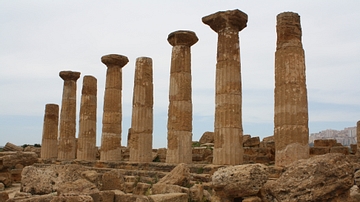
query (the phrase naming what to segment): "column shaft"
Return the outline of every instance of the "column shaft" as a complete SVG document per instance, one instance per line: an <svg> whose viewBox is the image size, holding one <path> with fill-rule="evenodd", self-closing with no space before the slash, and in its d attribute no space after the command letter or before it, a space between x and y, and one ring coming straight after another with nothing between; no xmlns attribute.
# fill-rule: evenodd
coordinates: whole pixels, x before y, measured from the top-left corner
<svg viewBox="0 0 360 202"><path fill-rule="evenodd" d="M301 38L300 16L295 13L288 12L277 15L277 49L275 55L275 98L274 121L274 126L275 148L276 152L275 157L275 166L285 166L299 159L304 159L309 157L308 136L309 136L308 121L308 115L307 92L306 84L304 51L302 47Z"/></svg>
<svg viewBox="0 0 360 202"><path fill-rule="evenodd" d="M192 104L191 68L191 54L190 47L198 41L198 39L193 31L177 31L170 34L168 38L169 43L173 45L172 54L170 76L169 97L168 120L167 129L168 127L168 146L166 160L167 163L192 163Z"/></svg>
<svg viewBox="0 0 360 202"><path fill-rule="evenodd" d="M42 159L57 158L58 154L58 142L57 138L58 138L59 106L56 104L46 104L45 109L43 128L42 138L41 149L41 154L40 156Z"/></svg>
<svg viewBox="0 0 360 202"><path fill-rule="evenodd" d="M83 84L81 102L80 110L79 127L79 131L77 153L77 160L96 160L96 121L97 99L97 79L92 76L84 76L83 80Z"/></svg>
<svg viewBox="0 0 360 202"><path fill-rule="evenodd" d="M102 61L107 67L106 79L106 83L104 97L104 102L103 121L101 146L100 161L117 161L121 160L121 137L122 107L122 68L128 61L127 57L119 55L112 54L101 57Z"/></svg>
<svg viewBox="0 0 360 202"><path fill-rule="evenodd" d="M247 15L239 10L234 10L230 11L220 12L202 18L204 23L209 25L214 31L218 33L217 59L216 70L216 78L215 111L214 134L213 164L223 165L221 164L234 165L241 164L243 161L243 149L242 140L243 136L242 119L242 103L241 76L240 53L239 37L238 32L246 27L247 19Z"/></svg>
<svg viewBox="0 0 360 202"><path fill-rule="evenodd" d="M152 59L145 57L141 57L136 59L136 63L134 80L133 103L131 129L131 137L128 139L129 143L130 154L129 161L136 162L152 162L152 144L153 122L153 82Z"/></svg>
<svg viewBox="0 0 360 202"><path fill-rule="evenodd" d="M80 72L62 71L59 76L64 79L64 83L62 101L61 111L60 118L59 140L58 151L58 160L70 160L75 159L76 153L76 136L75 138L76 132L76 88L77 90L76 83L77 80L80 76Z"/></svg>
<svg viewBox="0 0 360 202"><path fill-rule="evenodd" d="M357 133L357 148L356 155L360 156L360 121L358 121L357 124L356 135Z"/></svg>

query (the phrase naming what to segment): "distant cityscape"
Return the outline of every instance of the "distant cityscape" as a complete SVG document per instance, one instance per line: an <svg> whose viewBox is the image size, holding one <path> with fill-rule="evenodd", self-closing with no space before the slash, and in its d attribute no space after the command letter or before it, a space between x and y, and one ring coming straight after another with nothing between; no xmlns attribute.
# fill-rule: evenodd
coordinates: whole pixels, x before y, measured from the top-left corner
<svg viewBox="0 0 360 202"><path fill-rule="evenodd" d="M313 144L315 139L336 139L338 143L340 143L344 146L350 146L350 144L356 144L357 142L356 127L348 127L341 130L337 130L329 129L321 131L317 133L311 133L309 137L309 144Z"/></svg>

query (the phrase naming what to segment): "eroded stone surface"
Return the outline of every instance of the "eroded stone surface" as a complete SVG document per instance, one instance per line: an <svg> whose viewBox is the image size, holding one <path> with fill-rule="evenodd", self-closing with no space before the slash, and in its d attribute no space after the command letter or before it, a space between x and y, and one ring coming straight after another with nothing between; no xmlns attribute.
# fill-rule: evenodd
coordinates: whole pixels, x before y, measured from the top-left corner
<svg viewBox="0 0 360 202"><path fill-rule="evenodd" d="M309 149L307 145L309 141L308 116L307 90L305 80L305 59L304 52L301 41L301 34L300 16L296 13L286 12L277 15L277 46L275 56L275 102L274 131L276 155L275 156L275 162L276 166L285 166L299 159L305 159L309 157Z"/></svg>
<svg viewBox="0 0 360 202"><path fill-rule="evenodd" d="M58 132L59 112L59 106L56 104L46 104L45 109L43 128L42 139L41 149L41 153L40 157L44 159L55 158L57 158L58 154L58 150L57 146L58 140L57 141L58 136Z"/></svg>
<svg viewBox="0 0 360 202"><path fill-rule="evenodd" d="M279 201L329 201L342 195L347 193L354 183L354 172L353 167L343 154L337 154L327 154L313 157L309 159L304 159L296 161L289 165L284 173L276 180L267 182L264 186L264 190L266 190L266 194L263 194L263 198L266 198Z"/></svg>
<svg viewBox="0 0 360 202"><path fill-rule="evenodd" d="M268 179L268 175L267 166L260 164L248 164L246 165L242 165L232 166L221 168L213 174L212 179L212 186L215 191L217 196L224 198L234 199L235 198L256 195Z"/></svg>
<svg viewBox="0 0 360 202"><path fill-rule="evenodd" d="M122 69L129 61L127 57L122 55L110 54L102 57L101 60L107 67L106 80L104 98L104 104L102 124L102 134L100 156L100 161L117 161L121 160L121 138L122 106Z"/></svg>
<svg viewBox="0 0 360 202"><path fill-rule="evenodd" d="M132 135L128 137L128 145L130 152L129 161L136 162L150 162L153 160L152 153L152 144L153 122L153 80L152 59L145 57L139 57L136 61L133 96L133 104L132 115L131 128L128 133Z"/></svg>
<svg viewBox="0 0 360 202"><path fill-rule="evenodd" d="M242 123L242 101L240 57L239 31L246 27L247 19L247 15L239 10L233 10L227 11L218 12L202 18L203 22L211 27L214 31L218 33L217 58L216 71L215 115L214 130L214 144L213 163L221 165L225 164L234 165L241 164L243 161L243 153L242 138L243 134Z"/></svg>
<svg viewBox="0 0 360 202"><path fill-rule="evenodd" d="M76 137L75 139L76 133L76 91L77 87L76 82L80 76L80 72L66 71L60 71L59 76L64 80L63 91L61 108L60 117L59 130L58 153L58 160L71 160L75 159L76 155Z"/></svg>
<svg viewBox="0 0 360 202"><path fill-rule="evenodd" d="M84 76L83 81L82 93L80 109L79 126L79 131L77 151L77 160L96 160L96 151L97 153L96 144L96 121L97 99L97 80L95 77L87 75L88 76Z"/></svg>
<svg viewBox="0 0 360 202"><path fill-rule="evenodd" d="M168 42L173 46L172 51L170 77L168 119L167 127L168 131L167 138L168 136L168 146L166 160L167 163L191 163L192 161L191 151L192 137L192 100L191 93L192 95L191 76L191 54L190 47L196 43L198 39L195 33L191 31L185 31L181 30L170 33L168 37Z"/></svg>

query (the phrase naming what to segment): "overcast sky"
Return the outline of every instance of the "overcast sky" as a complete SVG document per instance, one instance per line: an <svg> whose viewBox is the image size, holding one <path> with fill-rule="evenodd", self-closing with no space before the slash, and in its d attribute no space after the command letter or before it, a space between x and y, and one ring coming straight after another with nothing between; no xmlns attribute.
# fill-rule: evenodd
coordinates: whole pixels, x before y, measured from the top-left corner
<svg viewBox="0 0 360 202"><path fill-rule="evenodd" d="M274 57L276 45L276 15L285 11L297 12L301 17L303 47L305 51L309 112L309 128L311 134L326 129L341 129L355 126L360 116L360 1L355 0L341 1L317 0L293 1L289 0L277 1L211 1L207 0L159 1L102 1L90 0L76 1L14 0L8 1L0 0L0 145L5 145L7 141L19 145L41 143L44 110L47 103L55 103L61 105L63 82L58 73L64 70L81 71L81 76L77 83L77 111L79 111L83 75L94 75L98 82L97 145L101 142L102 117L106 67L100 60L101 56L112 53L124 55L129 58L129 62L123 69L123 101L122 146L127 144L127 131L131 124L133 80L136 58L144 56L153 58L154 86L154 121L153 148L167 147L167 116L171 46L167 41L167 35L176 30L190 30L195 32L200 40L191 47L192 68L193 122L193 140L199 140L204 131L213 131L215 77L217 34L201 21L202 17L220 11L238 9L248 14L248 25L240 34L241 65L243 98L242 111L244 133L263 138L273 134L274 99Z"/></svg>

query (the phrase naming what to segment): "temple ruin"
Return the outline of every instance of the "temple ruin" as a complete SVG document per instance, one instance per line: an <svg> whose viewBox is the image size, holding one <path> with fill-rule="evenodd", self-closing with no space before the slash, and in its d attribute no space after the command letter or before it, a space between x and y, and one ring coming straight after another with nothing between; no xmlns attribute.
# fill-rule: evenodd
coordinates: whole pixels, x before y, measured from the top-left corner
<svg viewBox="0 0 360 202"><path fill-rule="evenodd" d="M241 79L240 52L239 36L238 33L247 26L248 15L239 10L230 10L232 11L218 12L202 18L203 23L209 25L211 29L218 34L217 54L215 96L215 113L214 134L215 132L213 159L213 164L220 164L237 165L243 163L243 150L242 141L243 137L242 118L242 102Z"/></svg>
<svg viewBox="0 0 360 202"><path fill-rule="evenodd" d="M314 146L309 148L308 110L304 52L301 40L302 34L299 14L291 12L280 13L277 17L277 42L275 55L274 124L274 135L261 139L242 132L242 89L239 32L247 26L248 15L238 9L218 12L202 18L202 21L218 34L215 92L215 111L214 132L206 131L198 142L192 139L192 103L191 46L199 41L194 31L181 30L170 33L167 39L172 48L170 71L169 100L167 127L168 148L152 149L154 116L153 111L154 98L153 69L153 59L148 57L140 57L136 58L133 91L131 126L129 130L127 147L121 146L122 100L122 69L129 61L126 56L113 54L103 56L101 60L107 67L102 125L101 144L100 148L96 147L97 78L89 75L83 77L81 101L80 106L78 139L75 138L76 124L76 84L81 72L61 71L60 76L64 81L60 120L58 104L46 104L44 116L41 151L35 146L20 147L8 142L0 153L0 201L14 202L19 201L108 201L112 202L125 201L201 201L226 202L241 201L245 202L280 201L360 201L360 143L353 144L351 150L332 139L319 139L314 141ZM20 183L21 191L13 199L9 199L9 194L3 191L6 187L10 187L13 182ZM357 139L360 140L360 121L357 121Z"/></svg>
<svg viewBox="0 0 360 202"><path fill-rule="evenodd" d="M307 94L305 68L305 58L301 40L302 32L300 22L300 17L297 13L289 12L285 12L277 15L277 44L275 56L275 96L274 119L274 133L276 150L275 161L275 166L285 166L297 160L309 158L309 146L308 111Z"/></svg>

